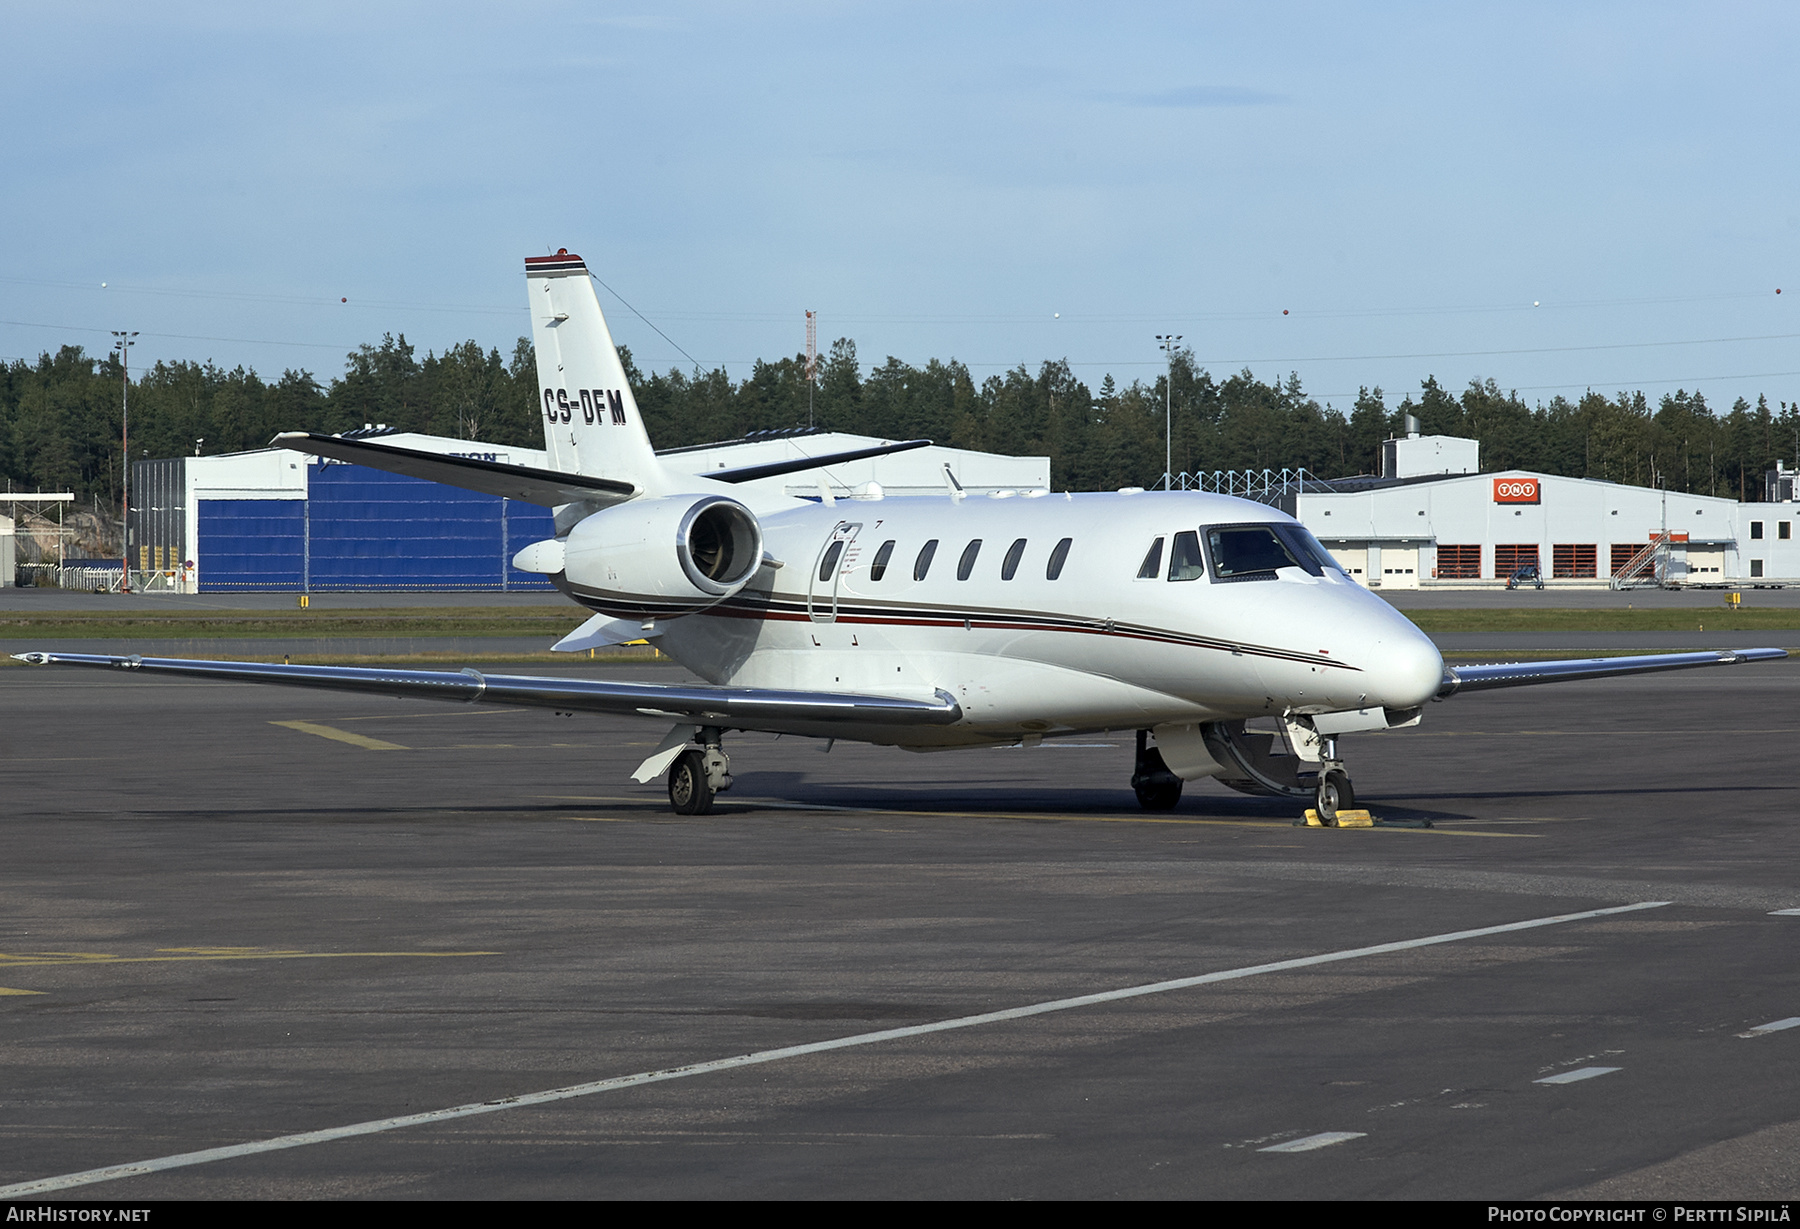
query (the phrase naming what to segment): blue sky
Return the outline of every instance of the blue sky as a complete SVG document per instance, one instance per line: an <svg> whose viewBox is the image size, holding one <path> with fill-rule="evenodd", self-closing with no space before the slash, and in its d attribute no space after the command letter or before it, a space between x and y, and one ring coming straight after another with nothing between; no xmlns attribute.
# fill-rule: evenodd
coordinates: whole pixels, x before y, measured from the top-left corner
<svg viewBox="0 0 1800 1229"><path fill-rule="evenodd" d="M1489 376L1534 402L1562 392L1697 389L1722 408L1738 395L1800 398L1799 160L1795 158L1797 8L1778 5L1343 5L323 4L292 7L75 3L5 7L6 72L0 76L0 357L28 357L71 341L101 351L109 327L142 331L134 362L191 359L334 376L353 345L402 331L424 351L473 338L506 351L527 330L520 258L566 245L681 347L679 352L602 291L616 333L647 366L748 365L802 348L805 308L820 311L822 339L852 336L864 361L959 357L980 376L1066 357L1084 380L1152 378L1162 361L1152 335L1177 331L1212 370L1287 375L1342 407L1366 384L1400 396L1430 373L1453 388Z"/></svg>

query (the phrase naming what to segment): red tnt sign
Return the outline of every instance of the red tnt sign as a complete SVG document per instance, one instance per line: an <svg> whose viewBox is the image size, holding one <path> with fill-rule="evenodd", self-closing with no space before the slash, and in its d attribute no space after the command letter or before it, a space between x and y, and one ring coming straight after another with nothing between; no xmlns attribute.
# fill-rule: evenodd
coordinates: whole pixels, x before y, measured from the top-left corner
<svg viewBox="0 0 1800 1229"><path fill-rule="evenodd" d="M1538 504L1540 500L1540 484L1535 478L1495 478L1493 482L1493 501L1498 504Z"/></svg>

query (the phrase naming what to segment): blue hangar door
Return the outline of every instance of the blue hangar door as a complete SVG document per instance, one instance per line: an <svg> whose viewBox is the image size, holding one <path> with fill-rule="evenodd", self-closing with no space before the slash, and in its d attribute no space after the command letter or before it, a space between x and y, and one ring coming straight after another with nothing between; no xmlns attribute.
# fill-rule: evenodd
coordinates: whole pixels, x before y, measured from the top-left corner
<svg viewBox="0 0 1800 1229"><path fill-rule="evenodd" d="M200 589L353 590L417 589L549 591L553 588L543 576L512 569L510 557L528 543L555 536L550 510L349 464L330 463L309 467L309 497L303 501L199 501Z"/></svg>
<svg viewBox="0 0 1800 1229"><path fill-rule="evenodd" d="M201 499L197 509L197 540L200 589L205 590L303 590L305 579L306 531L306 501L302 499Z"/></svg>

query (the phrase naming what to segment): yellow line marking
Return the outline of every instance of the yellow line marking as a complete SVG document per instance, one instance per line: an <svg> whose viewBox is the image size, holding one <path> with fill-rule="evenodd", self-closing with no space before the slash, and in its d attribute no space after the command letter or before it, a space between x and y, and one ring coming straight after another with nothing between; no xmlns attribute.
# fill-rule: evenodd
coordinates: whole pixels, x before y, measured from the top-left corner
<svg viewBox="0 0 1800 1229"><path fill-rule="evenodd" d="M0 987L0 996L16 996L39 995L43 994L44 992L30 990Z"/></svg>
<svg viewBox="0 0 1800 1229"><path fill-rule="evenodd" d="M148 956L123 956L101 953L44 952L38 953L0 953L0 967L176 962L211 962L235 960L268 960L420 957L429 958L491 956L502 954L496 951L391 951L323 952L228 948L195 948L191 949L156 949L163 954Z"/></svg>
<svg viewBox="0 0 1800 1229"><path fill-rule="evenodd" d="M223 956L276 955L305 955L304 949L270 949L259 947L229 947L207 946L205 947L180 947L155 949L159 953Z"/></svg>
<svg viewBox="0 0 1800 1229"><path fill-rule="evenodd" d="M376 751L410 749L401 745L337 729L333 727L301 720L273 721L270 724Z"/></svg>

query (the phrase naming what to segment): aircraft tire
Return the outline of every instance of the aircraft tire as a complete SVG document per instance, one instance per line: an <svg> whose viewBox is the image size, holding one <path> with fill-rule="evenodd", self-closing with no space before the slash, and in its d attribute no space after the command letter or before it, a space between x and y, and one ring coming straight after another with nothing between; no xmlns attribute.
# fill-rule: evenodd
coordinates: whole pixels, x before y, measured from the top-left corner
<svg viewBox="0 0 1800 1229"><path fill-rule="evenodd" d="M708 783L704 763L703 753L696 750L688 750L679 756L670 767L668 775L668 794L671 806L675 813L683 815L703 815L711 812L714 794Z"/></svg>
<svg viewBox="0 0 1800 1229"><path fill-rule="evenodd" d="M1183 783L1181 778L1165 771L1133 782L1134 791L1141 807L1150 811L1165 811L1173 809L1178 803L1182 793Z"/></svg>
<svg viewBox="0 0 1800 1229"><path fill-rule="evenodd" d="M1338 811L1354 806L1354 795L1348 775L1340 770L1334 769L1325 773L1320 780L1316 796L1316 810L1321 826L1336 827Z"/></svg>

